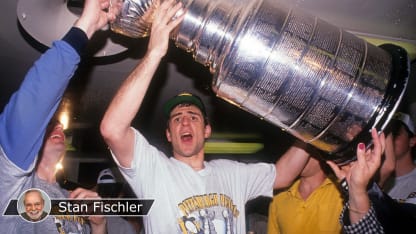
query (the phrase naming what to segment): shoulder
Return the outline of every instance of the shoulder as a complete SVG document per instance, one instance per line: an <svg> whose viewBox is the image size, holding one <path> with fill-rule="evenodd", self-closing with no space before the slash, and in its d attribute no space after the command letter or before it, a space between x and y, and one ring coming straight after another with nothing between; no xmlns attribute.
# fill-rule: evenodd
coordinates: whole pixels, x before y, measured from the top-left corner
<svg viewBox="0 0 416 234"><path fill-rule="evenodd" d="M259 166L274 166L274 164L264 163L259 162L257 163L252 163L242 162L234 160L224 159L214 159L216 160L212 160L205 162L212 166L219 166L234 167L247 168L251 168Z"/></svg>
<svg viewBox="0 0 416 234"><path fill-rule="evenodd" d="M224 159L214 159L216 160L212 160L205 162L211 165L233 165L235 166L245 164L234 160Z"/></svg>
<svg viewBox="0 0 416 234"><path fill-rule="evenodd" d="M252 171L254 173L261 171L266 172L272 171L276 170L274 164L261 162L251 163L241 162L233 160L223 159L217 159L206 162L206 164L215 169L219 169L222 168L226 170Z"/></svg>
<svg viewBox="0 0 416 234"><path fill-rule="evenodd" d="M212 164L222 164L227 165L244 166L249 166L247 167L256 166L261 166L259 165L268 166L273 166L275 165L271 163L259 162L241 162L236 160L224 159L216 159L208 161L207 162L207 163Z"/></svg>

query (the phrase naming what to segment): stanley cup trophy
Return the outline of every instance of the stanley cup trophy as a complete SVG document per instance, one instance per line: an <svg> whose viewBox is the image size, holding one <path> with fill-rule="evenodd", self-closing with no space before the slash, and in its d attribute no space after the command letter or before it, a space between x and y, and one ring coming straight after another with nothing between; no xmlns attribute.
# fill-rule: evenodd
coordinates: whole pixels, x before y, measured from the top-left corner
<svg viewBox="0 0 416 234"><path fill-rule="evenodd" d="M219 97L277 126L299 139L312 145L323 153L324 158L342 164L355 159L356 145L360 142L371 143L370 129L374 127L380 130L384 129L397 108L404 94L410 71L410 64L405 50L400 47L388 44L377 47L353 35L318 18L292 8L285 7L275 0L237 0L231 1L209 0L182 0L187 10L184 20L171 35L177 46L193 54L195 61L208 66L213 75L212 88ZM149 35L152 17L155 6L152 0L112 0L122 6L116 22L111 25L113 31L132 37L143 37Z"/></svg>

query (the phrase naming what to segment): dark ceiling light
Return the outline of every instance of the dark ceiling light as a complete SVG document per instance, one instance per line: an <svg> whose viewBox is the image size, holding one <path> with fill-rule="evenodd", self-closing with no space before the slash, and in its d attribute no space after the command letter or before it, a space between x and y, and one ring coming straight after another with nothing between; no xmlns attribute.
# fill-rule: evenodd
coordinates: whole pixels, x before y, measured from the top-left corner
<svg viewBox="0 0 416 234"><path fill-rule="evenodd" d="M71 0L67 1L45 0L19 0L17 4L17 16L20 23L27 33L39 42L49 47L50 47L53 41L62 38L78 18L82 11L84 0ZM92 38L91 39L90 44L95 45L100 45L100 48L94 50L93 55L96 57L101 57L115 55L128 50L124 45L114 43L111 39L112 34L110 29L106 28Z"/></svg>

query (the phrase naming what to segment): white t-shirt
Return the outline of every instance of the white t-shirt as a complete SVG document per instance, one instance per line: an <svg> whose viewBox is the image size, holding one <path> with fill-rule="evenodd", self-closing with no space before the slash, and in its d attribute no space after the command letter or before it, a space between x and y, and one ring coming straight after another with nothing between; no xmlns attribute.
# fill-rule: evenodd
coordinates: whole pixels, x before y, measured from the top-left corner
<svg viewBox="0 0 416 234"><path fill-rule="evenodd" d="M229 160L215 160L204 163L204 170L196 171L186 164L172 157L170 158L153 146L135 129L136 135L134 157L131 168L125 168L120 166L114 155L113 156L123 175L136 194L139 199L155 199L147 217L143 219L146 233L233 233L238 234L246 232L245 213L245 203L249 200L259 196L272 196L275 176L275 165L265 163L247 164Z"/></svg>
<svg viewBox="0 0 416 234"><path fill-rule="evenodd" d="M392 182L392 187L388 192L389 196L390 196L395 199L401 199L405 200L407 199L414 198L416 191L416 169L413 169L411 172L405 175L399 177L395 177Z"/></svg>

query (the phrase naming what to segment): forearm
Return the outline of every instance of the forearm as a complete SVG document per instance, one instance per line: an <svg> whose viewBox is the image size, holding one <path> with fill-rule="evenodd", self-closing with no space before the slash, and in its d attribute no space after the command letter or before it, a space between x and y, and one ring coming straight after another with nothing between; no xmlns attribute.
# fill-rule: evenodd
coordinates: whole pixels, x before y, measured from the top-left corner
<svg viewBox="0 0 416 234"><path fill-rule="evenodd" d="M132 159L133 150L134 132L130 129L131 123L139 110L151 81L154 74L160 62L161 58L159 57L152 57L151 54L146 54L137 66L123 83L110 104L105 114L101 123L101 132L105 140L119 161L121 165L129 167Z"/></svg>
<svg viewBox="0 0 416 234"><path fill-rule="evenodd" d="M58 41L54 42L52 47L39 58L28 72L18 91L13 94L0 117L0 129L0 143L8 156L15 164L23 169L27 169L33 161L41 146L46 126L56 110L69 81L75 71L80 60L78 49L82 49L83 45L87 43L87 38L79 31L75 29L71 29L62 41Z"/></svg>
<svg viewBox="0 0 416 234"><path fill-rule="evenodd" d="M116 129L123 129L124 132L130 125L137 113L142 103L152 78L159 64L160 60L153 60L148 57L144 57L123 83L112 100L104 116L102 122L105 125L115 125ZM120 113L124 113L121 116Z"/></svg>
<svg viewBox="0 0 416 234"><path fill-rule="evenodd" d="M279 160L275 163L276 169L276 176L274 185L274 189L284 188L290 185L297 177L303 169L307 162L309 157L309 153L305 150L306 144L298 142L289 148Z"/></svg>
<svg viewBox="0 0 416 234"><path fill-rule="evenodd" d="M367 191L366 190L358 191L360 190L354 191L354 188L349 187L349 214L350 220L352 224L356 223L364 217L368 212L370 208L370 202Z"/></svg>

